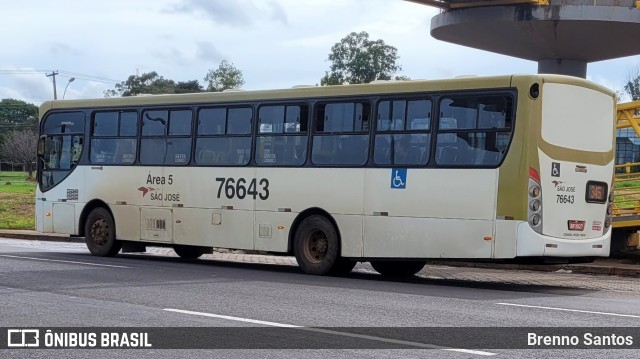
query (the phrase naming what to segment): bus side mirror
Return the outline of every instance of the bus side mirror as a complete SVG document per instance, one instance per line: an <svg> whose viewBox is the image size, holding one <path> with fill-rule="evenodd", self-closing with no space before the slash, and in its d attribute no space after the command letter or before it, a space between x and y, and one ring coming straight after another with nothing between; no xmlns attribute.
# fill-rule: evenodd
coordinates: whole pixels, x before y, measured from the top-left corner
<svg viewBox="0 0 640 359"><path fill-rule="evenodd" d="M45 144L46 136L44 135L39 137L37 148L37 153L38 157L43 157L45 152Z"/></svg>

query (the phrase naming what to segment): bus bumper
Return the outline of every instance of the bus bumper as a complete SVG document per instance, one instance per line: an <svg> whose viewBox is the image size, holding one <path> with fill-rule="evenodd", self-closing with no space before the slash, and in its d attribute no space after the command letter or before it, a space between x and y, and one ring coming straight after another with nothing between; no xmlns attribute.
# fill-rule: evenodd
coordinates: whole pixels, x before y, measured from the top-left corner
<svg viewBox="0 0 640 359"><path fill-rule="evenodd" d="M521 222L517 228L516 257L537 257L541 256L552 257L608 257L610 253L611 233L611 227L604 236L588 239L564 239L542 235L534 231L527 222Z"/></svg>

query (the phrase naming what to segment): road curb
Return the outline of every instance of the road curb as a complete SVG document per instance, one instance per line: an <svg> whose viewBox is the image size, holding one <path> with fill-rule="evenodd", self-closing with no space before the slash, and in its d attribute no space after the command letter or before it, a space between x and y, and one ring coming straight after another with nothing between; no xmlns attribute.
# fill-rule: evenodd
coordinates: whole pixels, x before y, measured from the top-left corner
<svg viewBox="0 0 640 359"><path fill-rule="evenodd" d="M543 264L539 265L521 264L476 262L446 261L436 260L438 261L428 261L428 264L435 265L442 265L456 267L466 267L490 269L527 270L533 271L552 272L565 271L574 273L596 275L611 275L629 277L640 277L640 265L624 266L617 266L612 263L611 265L601 264L595 264L591 265L585 264L557 264L547 265Z"/></svg>
<svg viewBox="0 0 640 359"><path fill-rule="evenodd" d="M48 234L30 233L8 232L0 231L0 237L5 238L31 240L45 241L52 242L65 242L80 243L84 243L84 239L77 237L73 237L66 235L58 235L54 234L52 235Z"/></svg>

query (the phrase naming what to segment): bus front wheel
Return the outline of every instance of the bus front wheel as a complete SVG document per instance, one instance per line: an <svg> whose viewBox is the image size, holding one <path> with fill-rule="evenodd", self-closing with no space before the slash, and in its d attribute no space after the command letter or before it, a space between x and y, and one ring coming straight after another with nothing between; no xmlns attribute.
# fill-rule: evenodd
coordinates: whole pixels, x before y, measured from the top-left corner
<svg viewBox="0 0 640 359"><path fill-rule="evenodd" d="M379 273L384 276L397 277L405 277L412 276L419 272L425 266L426 262L424 261L371 261L372 267Z"/></svg>
<svg viewBox="0 0 640 359"><path fill-rule="evenodd" d="M340 246L338 234L333 224L325 217L321 215L312 215L302 221L296 231L294 239L294 253L297 261L300 267L305 273L315 275L339 275L346 274L352 270L356 262L340 257Z"/></svg>
<svg viewBox="0 0 640 359"><path fill-rule="evenodd" d="M85 225L85 242L91 254L95 256L108 257L115 256L120 250L123 242L116 240L115 229L115 222L112 216L108 210L102 207L97 207L91 211L87 218Z"/></svg>
<svg viewBox="0 0 640 359"><path fill-rule="evenodd" d="M205 253L210 252L210 248L204 247L193 246L185 245L174 245L173 248L177 255L184 259L196 259L200 257Z"/></svg>

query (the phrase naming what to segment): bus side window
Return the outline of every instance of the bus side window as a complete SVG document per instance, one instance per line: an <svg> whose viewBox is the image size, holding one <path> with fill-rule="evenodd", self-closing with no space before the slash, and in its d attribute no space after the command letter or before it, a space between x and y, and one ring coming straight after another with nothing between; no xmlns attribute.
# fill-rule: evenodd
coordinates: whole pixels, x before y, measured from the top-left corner
<svg viewBox="0 0 640 359"><path fill-rule="evenodd" d="M445 165L455 164L457 161L458 149L454 146L443 146L438 148L437 163Z"/></svg>
<svg viewBox="0 0 640 359"><path fill-rule="evenodd" d="M45 143L49 145L45 147L45 153L49 154L49 158L48 165L47 169L59 169L59 162L61 147L61 136L56 136L54 137L48 137Z"/></svg>
<svg viewBox="0 0 640 359"><path fill-rule="evenodd" d="M469 143L470 139L468 134L462 133L463 134L458 134L456 164L465 165L471 165L475 164L475 148Z"/></svg>
<svg viewBox="0 0 640 359"><path fill-rule="evenodd" d="M250 160L251 146L251 137L235 137L230 139L230 147L229 151L224 154L228 154L234 157L226 159L227 163L240 166L243 166L248 164Z"/></svg>
<svg viewBox="0 0 640 359"><path fill-rule="evenodd" d="M215 162L216 154L214 151L208 150L200 150L196 159L196 163L201 164L208 164L213 163Z"/></svg>
<svg viewBox="0 0 640 359"><path fill-rule="evenodd" d="M116 148L114 157L113 162L116 164L130 164L135 162L135 147L136 139L118 139L116 143Z"/></svg>
<svg viewBox="0 0 640 359"><path fill-rule="evenodd" d="M437 138L436 161L438 164L449 165L457 163L458 142L457 144L458 139L455 133L445 133L441 134L438 134ZM448 130L457 128L457 122L456 118L450 117L446 117L441 113L440 124L440 130Z"/></svg>
<svg viewBox="0 0 640 359"><path fill-rule="evenodd" d="M166 152L167 148L166 139L162 138L144 138L141 140L140 153L140 163L145 164L157 165L164 164Z"/></svg>
<svg viewBox="0 0 640 359"><path fill-rule="evenodd" d="M377 135L375 139L374 158L375 163L384 165L391 164L391 152L390 141L391 135Z"/></svg>
<svg viewBox="0 0 640 359"><path fill-rule="evenodd" d="M362 165L366 162L368 146L367 140L368 136L364 135L346 135L340 137L337 156L334 157L334 164L347 165Z"/></svg>
<svg viewBox="0 0 640 359"><path fill-rule="evenodd" d="M466 96L461 95L443 98L440 104L439 133L437 137L436 156L437 164L476 167L498 166L505 154L512 130L511 117L513 99L506 95Z"/></svg>
<svg viewBox="0 0 640 359"><path fill-rule="evenodd" d="M82 153L83 143L83 138L80 136L73 136L72 157L71 161L73 165L77 164L79 161L80 157Z"/></svg>

